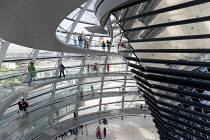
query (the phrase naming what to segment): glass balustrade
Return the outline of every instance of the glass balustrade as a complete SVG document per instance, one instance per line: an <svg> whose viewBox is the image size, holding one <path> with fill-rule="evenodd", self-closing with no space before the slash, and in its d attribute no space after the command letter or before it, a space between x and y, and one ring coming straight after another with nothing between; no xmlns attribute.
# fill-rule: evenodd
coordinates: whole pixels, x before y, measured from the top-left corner
<svg viewBox="0 0 210 140"><path fill-rule="evenodd" d="M39 95L40 93L40 91L38 91L39 94L34 94L34 95L39 97L32 98L33 96L29 97L31 96L28 97L28 102L30 103L29 110L34 109L34 108L46 103L50 101L51 93L53 92L47 92L42 95ZM66 88L59 90L55 92L55 98L64 98L73 95L77 93L77 86L73 86L75 87ZM3 115L0 120L0 122L2 122L13 117L18 116L18 106L15 104L14 104L9 108L8 108L6 112ZM92 92L90 88L90 85L92 84L86 84L82 87L87 87L83 89L84 95L87 94L91 94ZM108 89L104 88L103 91L104 92L106 92L119 91L119 89L120 87L113 88L115 87L109 87ZM99 86L97 86L93 85L95 89L94 88L94 93L98 93L101 92L100 86L100 82L95 84ZM133 87L126 87L127 90L125 91L130 91L132 88L132 91L137 91L133 89L135 88Z"/></svg>
<svg viewBox="0 0 210 140"><path fill-rule="evenodd" d="M96 40L92 40L91 43L91 45L89 44L90 45L89 48L89 49L93 50L102 51L109 52L109 50L107 46L107 44L104 50L101 43L102 42L100 42ZM59 35L57 35L58 39L61 41L66 43L66 40L70 40L68 42L69 45L72 45L76 47L80 47L79 45L79 41L77 41L77 45L74 45L74 40L71 38L64 36L66 37ZM112 45L110 48L110 52L114 52L118 53L118 49L117 49L116 45ZM83 41L83 47L84 49L86 45L85 45ZM104 40L105 44L107 40ZM88 49L87 47L86 49Z"/></svg>
<svg viewBox="0 0 210 140"><path fill-rule="evenodd" d="M50 122L49 117L50 115L46 116L41 119L40 119L37 121L24 131L24 138L27 140L29 137L38 132L58 123L59 121L59 123L69 119L73 118L73 112L75 108L75 105L72 105L59 109L57 113L53 113L52 115L55 116ZM98 105L96 106L95 106L88 108L79 109L78 112L79 116L88 115L86 114L94 113L99 111L99 105ZM115 103L111 103L113 104L108 104L109 106L109 108L106 108L106 110L118 109L122 108ZM102 109L103 110L105 111L105 109Z"/></svg>

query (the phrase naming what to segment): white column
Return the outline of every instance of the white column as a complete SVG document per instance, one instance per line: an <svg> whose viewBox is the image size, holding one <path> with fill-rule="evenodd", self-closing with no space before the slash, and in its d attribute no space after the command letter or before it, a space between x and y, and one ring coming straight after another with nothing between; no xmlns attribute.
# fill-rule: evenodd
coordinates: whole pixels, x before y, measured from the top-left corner
<svg viewBox="0 0 210 140"><path fill-rule="evenodd" d="M39 51L40 50L36 49L35 50L32 57L31 62L35 63L36 60L39 53Z"/></svg>
<svg viewBox="0 0 210 140"><path fill-rule="evenodd" d="M9 42L4 42L1 47L0 50L0 66L1 66L4 58L6 54L8 48L10 44Z"/></svg>
<svg viewBox="0 0 210 140"><path fill-rule="evenodd" d="M58 60L56 65L55 66L56 72L55 73L55 77L58 77L59 73L59 67L58 67L61 62L62 64L62 60L64 56L64 52L62 52L61 51L60 56Z"/></svg>
<svg viewBox="0 0 210 140"><path fill-rule="evenodd" d="M106 70L106 66L108 61L109 56L106 56L104 63L103 71L104 75L105 75ZM104 81L105 77L106 76L102 76L101 85L100 89L101 87L100 91L101 89L101 94L103 91ZM102 105L102 98L100 98L99 103L99 111L101 111Z"/></svg>
<svg viewBox="0 0 210 140"><path fill-rule="evenodd" d="M56 65L55 66L56 71L55 72L55 77L57 78L59 74L59 67L58 67L60 63L61 63L64 56L64 52L62 52L61 51L60 56L58 60ZM54 83L53 83L51 88L52 90L52 91L51 95L50 100L54 100L55 99L55 95L57 83L58 82Z"/></svg>
<svg viewBox="0 0 210 140"><path fill-rule="evenodd" d="M33 53L33 55L31 59L31 63L32 61L35 65L35 62L39 53L39 50L37 49L35 49ZM28 93L27 93L23 95L23 98L26 102L27 100Z"/></svg>
<svg viewBox="0 0 210 140"><path fill-rule="evenodd" d="M87 55L88 54L86 54L83 59L82 62L81 68L79 73L80 75L80 77L78 83L78 90L77 91L79 97L80 93L81 84L83 80L83 74L86 61Z"/></svg>

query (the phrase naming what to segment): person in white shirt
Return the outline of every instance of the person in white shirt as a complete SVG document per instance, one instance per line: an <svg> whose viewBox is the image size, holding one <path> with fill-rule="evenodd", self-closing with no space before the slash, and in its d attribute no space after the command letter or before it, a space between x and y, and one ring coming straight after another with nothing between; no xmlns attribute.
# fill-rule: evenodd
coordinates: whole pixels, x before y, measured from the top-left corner
<svg viewBox="0 0 210 140"><path fill-rule="evenodd" d="M85 126L86 135L88 135L88 128L89 127Z"/></svg>
<svg viewBox="0 0 210 140"><path fill-rule="evenodd" d="M74 45L77 46L77 43L78 37L76 32L75 31L73 35Z"/></svg>

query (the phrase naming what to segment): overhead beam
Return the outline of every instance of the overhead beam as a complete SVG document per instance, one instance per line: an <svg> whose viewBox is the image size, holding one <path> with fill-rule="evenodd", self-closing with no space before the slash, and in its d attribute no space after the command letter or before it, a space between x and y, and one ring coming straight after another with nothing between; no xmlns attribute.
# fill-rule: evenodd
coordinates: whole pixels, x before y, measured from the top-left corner
<svg viewBox="0 0 210 140"><path fill-rule="evenodd" d="M210 1L208 0L195 0L193 1L192 1L180 4L175 5L160 9L145 13L141 14L126 18L119 20L120 22L124 22L126 21L135 19L147 16L149 16L163 13L176 10L185 8L195 6L201 4L207 3Z"/></svg>
<svg viewBox="0 0 210 140"><path fill-rule="evenodd" d="M136 69L146 72L154 73L159 74L163 74L177 76L187 77L194 78L209 80L210 80L210 74L208 73L199 72L189 71L183 70L169 69L165 68L149 67L142 67L138 65L132 64L130 64L128 65ZM136 72L140 72L133 69L131 71L135 73ZM142 72L141 75L143 74Z"/></svg>
<svg viewBox="0 0 210 140"><path fill-rule="evenodd" d="M195 18L191 19L176 21L172 22L159 24L147 26L134 28L130 29L126 29L125 32L129 32L133 31L144 30L154 28L158 28L172 26L181 25L193 23L208 21L210 20L210 16L206 16L206 17Z"/></svg>
<svg viewBox="0 0 210 140"><path fill-rule="evenodd" d="M199 34L201 35L197 35L183 36L177 36L169 37L155 38L141 39L134 40L130 40L129 43L133 43L144 42L152 42L167 41L182 40L198 39L206 39L210 38L210 34Z"/></svg>
<svg viewBox="0 0 210 140"><path fill-rule="evenodd" d="M134 61L148 63L153 63L164 64L168 64L183 65L198 66L203 66L208 67L210 66L210 62L205 62L189 61L185 61L173 60L157 59L150 59L142 58L138 59L140 58L128 57L124 57L127 59Z"/></svg>
<svg viewBox="0 0 210 140"><path fill-rule="evenodd" d="M143 53L210 53L210 49L206 48L204 49L135 49L134 51L130 50L124 50L121 52L128 52Z"/></svg>

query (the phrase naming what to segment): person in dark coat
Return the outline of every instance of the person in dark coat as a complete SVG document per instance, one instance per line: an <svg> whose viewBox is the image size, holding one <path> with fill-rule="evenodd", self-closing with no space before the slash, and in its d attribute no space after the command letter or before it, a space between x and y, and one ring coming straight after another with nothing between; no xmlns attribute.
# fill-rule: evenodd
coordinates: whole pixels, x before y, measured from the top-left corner
<svg viewBox="0 0 210 140"><path fill-rule="evenodd" d="M103 131L104 137L106 137L106 128L105 126Z"/></svg>
<svg viewBox="0 0 210 140"><path fill-rule="evenodd" d="M23 111L22 113L23 109L22 102L20 101L16 104L18 104L20 117L24 116L23 115Z"/></svg>
<svg viewBox="0 0 210 140"><path fill-rule="evenodd" d="M105 51L105 49L106 45L104 41L103 40L102 45L103 51Z"/></svg>

